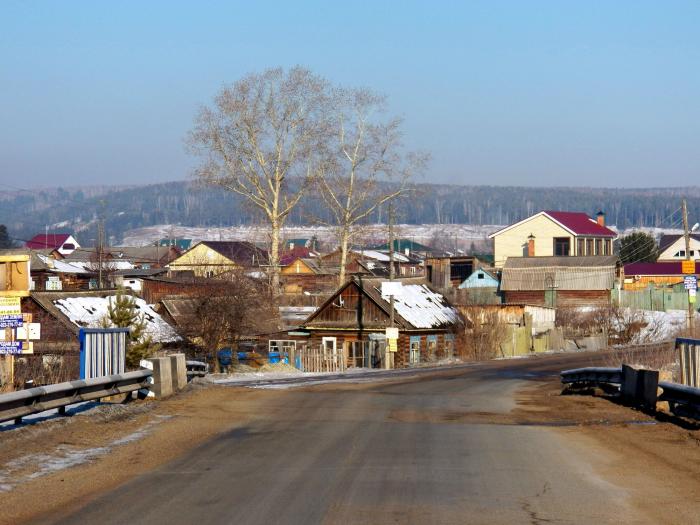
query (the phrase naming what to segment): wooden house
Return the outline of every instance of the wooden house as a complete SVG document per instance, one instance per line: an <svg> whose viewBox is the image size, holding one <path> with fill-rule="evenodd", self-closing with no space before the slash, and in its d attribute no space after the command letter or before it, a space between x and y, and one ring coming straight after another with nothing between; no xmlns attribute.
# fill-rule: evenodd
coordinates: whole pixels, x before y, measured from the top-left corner
<svg viewBox="0 0 700 525"><path fill-rule="evenodd" d="M496 274L493 270L488 270L483 267L478 267L471 275L460 284L458 288L462 289L477 288L490 288L497 289L499 285L499 280Z"/></svg>
<svg viewBox="0 0 700 525"><path fill-rule="evenodd" d="M582 257L508 257L502 272L500 288L506 303L541 305L553 307L570 306L606 306L610 304L611 291L614 287L618 277L619 261L616 256L586 256Z"/></svg>
<svg viewBox="0 0 700 525"><path fill-rule="evenodd" d="M494 252L494 266L501 269L509 258L565 256L608 256L613 254L613 242L617 235L614 231L605 226L605 213L599 212L594 220L585 213L557 211L543 211L493 233L488 237L493 240Z"/></svg>
<svg viewBox="0 0 700 525"><path fill-rule="evenodd" d="M382 280L355 276L342 286L314 313L310 316L294 334L304 334L301 341L308 346L326 350L332 354L340 354L348 367L381 367L384 359L386 343L385 330L391 326L391 311L390 298L382 292ZM430 289L421 278L401 280L401 293L394 298L394 321L399 330L399 338L393 366L400 368L454 356L454 332L461 321L457 312L440 294Z"/></svg>
<svg viewBox="0 0 700 525"><path fill-rule="evenodd" d="M439 257L427 257L424 262L425 270L425 275L429 283L434 287L440 289L445 288L458 287L470 276L479 265L479 260L473 256L439 256Z"/></svg>
<svg viewBox="0 0 700 525"><path fill-rule="evenodd" d="M330 293L336 288L338 279L339 269L337 266L326 264L324 265L319 258L297 257L286 264L280 271L280 280L284 294L301 294L305 292L312 293L326 292Z"/></svg>
<svg viewBox="0 0 700 525"><path fill-rule="evenodd" d="M236 270L258 268L268 264L268 256L267 251L258 247L253 243L242 241L201 241L177 257L168 264L171 273L187 272L197 277L212 277Z"/></svg>

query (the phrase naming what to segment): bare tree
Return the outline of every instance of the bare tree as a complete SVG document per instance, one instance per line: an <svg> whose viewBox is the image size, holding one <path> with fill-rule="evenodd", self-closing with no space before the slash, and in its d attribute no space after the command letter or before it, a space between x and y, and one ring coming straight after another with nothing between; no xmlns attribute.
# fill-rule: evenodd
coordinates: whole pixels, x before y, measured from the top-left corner
<svg viewBox="0 0 700 525"><path fill-rule="evenodd" d="M340 262L339 285L345 281L345 270L349 248L357 227L369 218L381 205L399 197L410 191L409 183L414 174L422 170L427 160L427 155L415 153L404 153L401 142L401 119L383 121L379 118L385 110L386 98L366 89L340 89L335 92L332 124L334 129L326 149L327 157L319 174L321 193L337 228L340 248Z"/></svg>
<svg viewBox="0 0 700 525"><path fill-rule="evenodd" d="M328 83L300 66L286 71L280 68L270 69L258 74L250 74L229 86L223 88L215 98L213 107L202 109L189 136L189 144L205 161L194 173L200 182L242 195L255 208L261 211L270 227L270 262L271 284L274 295L279 293L279 263L281 230L287 218L306 190L315 173L317 156L324 137L324 123L327 115ZM291 189L290 178L297 178L294 182L295 189Z"/></svg>

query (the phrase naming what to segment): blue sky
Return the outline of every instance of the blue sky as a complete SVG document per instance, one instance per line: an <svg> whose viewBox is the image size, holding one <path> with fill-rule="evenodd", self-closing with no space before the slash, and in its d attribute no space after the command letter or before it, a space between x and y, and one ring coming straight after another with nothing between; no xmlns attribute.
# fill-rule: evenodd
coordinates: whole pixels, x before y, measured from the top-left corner
<svg viewBox="0 0 700 525"><path fill-rule="evenodd" d="M591 1L513 2L149 2L3 1L0 5L0 183L17 186L147 183L187 178L194 162L182 145L198 107L209 102L220 87L253 70L301 64L339 84L369 86L389 96L392 112L405 118L406 142L410 147L429 151L434 157L425 180L445 183L546 186L677 186L698 184L700 169L700 2Z"/></svg>

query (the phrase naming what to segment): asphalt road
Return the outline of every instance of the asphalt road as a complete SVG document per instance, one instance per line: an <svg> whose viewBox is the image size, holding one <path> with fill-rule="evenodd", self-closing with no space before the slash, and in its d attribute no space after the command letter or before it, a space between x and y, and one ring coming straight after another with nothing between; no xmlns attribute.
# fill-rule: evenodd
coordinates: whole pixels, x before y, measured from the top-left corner
<svg viewBox="0 0 700 525"><path fill-rule="evenodd" d="M539 423L516 424L499 422L499 414L508 414L515 406L514 395L533 375L563 368L559 362L544 359L511 361L496 366L459 369L449 374L426 374L396 383L380 382L353 390L329 386L289 390L283 406L271 407L246 426L235 429L195 449L180 459L139 477L89 503L86 507L59 522L65 524L182 524L449 523L623 523L643 522L628 502L623 491L598 476L589 465L590 453L572 446L558 429Z"/></svg>

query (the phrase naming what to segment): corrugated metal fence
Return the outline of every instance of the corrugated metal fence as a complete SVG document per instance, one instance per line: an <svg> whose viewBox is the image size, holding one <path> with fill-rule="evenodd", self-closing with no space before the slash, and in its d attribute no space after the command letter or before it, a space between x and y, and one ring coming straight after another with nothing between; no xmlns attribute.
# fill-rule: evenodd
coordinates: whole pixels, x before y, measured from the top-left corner
<svg viewBox="0 0 700 525"><path fill-rule="evenodd" d="M678 291L651 287L643 290L612 290L611 295L613 304L623 307L642 310L668 311L669 310L686 310L688 306L688 295L686 291Z"/></svg>
<svg viewBox="0 0 700 525"><path fill-rule="evenodd" d="M86 379L124 373L127 339L129 332L129 328L117 328L95 329L81 328L79 333L80 347L80 379Z"/></svg>

